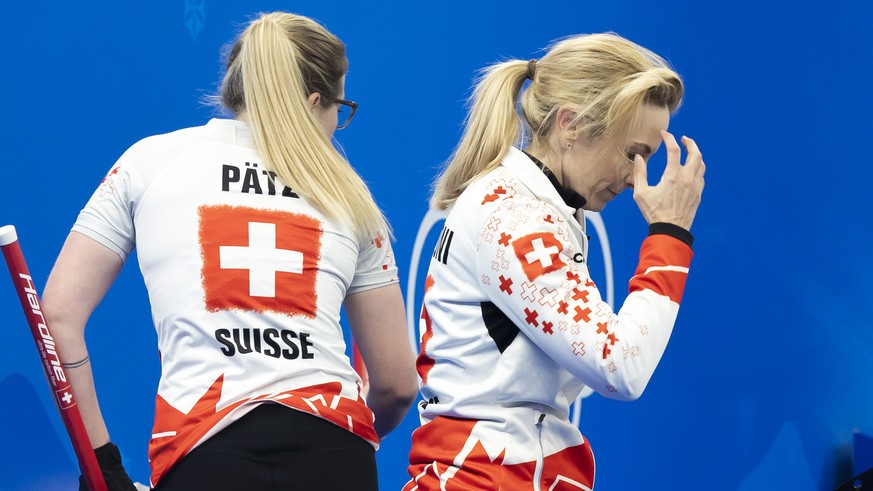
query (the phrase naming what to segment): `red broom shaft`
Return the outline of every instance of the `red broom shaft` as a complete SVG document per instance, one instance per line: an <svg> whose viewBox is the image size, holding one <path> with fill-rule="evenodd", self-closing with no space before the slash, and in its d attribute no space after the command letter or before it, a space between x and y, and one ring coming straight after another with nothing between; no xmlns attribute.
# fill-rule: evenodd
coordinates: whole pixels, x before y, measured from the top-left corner
<svg viewBox="0 0 873 491"><path fill-rule="evenodd" d="M44 317L37 292L24 259L14 228L13 226L0 227L0 246L42 362L45 373L54 396L55 402L70 438L86 483L91 491L107 491L102 474L73 395L72 389L58 355L57 346Z"/></svg>

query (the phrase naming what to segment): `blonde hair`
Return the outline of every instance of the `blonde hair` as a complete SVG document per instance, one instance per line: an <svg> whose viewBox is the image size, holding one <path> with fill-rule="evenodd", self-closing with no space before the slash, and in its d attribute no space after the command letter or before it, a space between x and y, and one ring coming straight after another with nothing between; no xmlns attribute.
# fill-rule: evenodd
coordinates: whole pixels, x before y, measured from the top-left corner
<svg viewBox="0 0 873 491"><path fill-rule="evenodd" d="M391 232L386 221L363 180L331 144L306 102L309 94L319 92L321 107L328 107L339 97L342 79L348 66L343 43L318 23L306 17L282 12L275 12L261 15L250 23L240 35L231 49L220 91L222 103L237 115L244 115L251 127L255 145L266 167L277 174L281 180L321 212L352 227L361 241Z"/></svg>
<svg viewBox="0 0 873 491"><path fill-rule="evenodd" d="M663 106L674 112L680 106L684 90L681 79L665 60L654 53L615 34L604 33L570 37L553 45L542 59L536 61L510 60L487 67L477 82L473 93L463 135L448 164L435 183L431 203L432 208L444 209L450 206L469 184L498 166L512 145L530 140L543 145L554 128L557 110L561 107L571 107L577 116L570 125L576 125L584 134L595 138L614 139L630 131L636 122L643 104ZM530 76L531 82L521 97L521 115L517 110L519 95L525 82Z"/></svg>

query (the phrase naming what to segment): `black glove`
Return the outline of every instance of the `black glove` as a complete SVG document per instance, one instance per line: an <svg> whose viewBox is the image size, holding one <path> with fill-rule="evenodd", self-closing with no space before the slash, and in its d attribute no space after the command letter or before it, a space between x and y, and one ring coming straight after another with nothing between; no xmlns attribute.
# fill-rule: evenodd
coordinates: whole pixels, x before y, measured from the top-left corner
<svg viewBox="0 0 873 491"><path fill-rule="evenodd" d="M120 453L116 445L110 442L94 450L104 480L107 486L108 491L136 491L135 487L122 465ZM79 491L90 491L85 480L83 475L79 475Z"/></svg>

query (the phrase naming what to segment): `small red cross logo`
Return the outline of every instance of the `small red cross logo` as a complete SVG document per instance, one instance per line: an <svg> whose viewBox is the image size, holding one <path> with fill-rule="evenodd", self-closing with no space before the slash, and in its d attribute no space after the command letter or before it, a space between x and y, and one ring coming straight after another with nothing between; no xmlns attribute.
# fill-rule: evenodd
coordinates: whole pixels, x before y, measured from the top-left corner
<svg viewBox="0 0 873 491"><path fill-rule="evenodd" d="M577 306L573 308L577 314L573 317L574 322L579 322L580 320L584 320L584 322L590 322L590 317L591 309L587 308L587 306L584 310Z"/></svg>
<svg viewBox="0 0 873 491"><path fill-rule="evenodd" d="M501 237L498 241L498 243L504 246L509 246L511 235L509 235L503 232L501 232Z"/></svg>
<svg viewBox="0 0 873 491"><path fill-rule="evenodd" d="M510 278L506 278L502 275L499 277L500 285L499 289L504 292L511 295L512 293L511 285L513 284L513 280Z"/></svg>
<svg viewBox="0 0 873 491"><path fill-rule="evenodd" d="M55 397L57 398L57 402L61 409L65 409L69 408L75 405L75 400L68 386L55 391Z"/></svg>
<svg viewBox="0 0 873 491"><path fill-rule="evenodd" d="M526 319L525 319L527 323L538 327L540 322L536 320L538 316L538 313L534 310L532 311L525 307L524 311L526 315Z"/></svg>
<svg viewBox="0 0 873 491"><path fill-rule="evenodd" d="M609 332L607 328L607 323L605 322L601 322L603 323L597 323L597 334L606 334Z"/></svg>
<svg viewBox="0 0 873 491"><path fill-rule="evenodd" d="M580 300L580 299L584 302L588 302L588 298L589 292L586 290L576 288L578 289L574 289L574 293L572 298L575 300Z"/></svg>
<svg viewBox="0 0 873 491"><path fill-rule="evenodd" d="M553 332L552 328L553 324L551 322L545 321L543 323L543 332L551 335Z"/></svg>

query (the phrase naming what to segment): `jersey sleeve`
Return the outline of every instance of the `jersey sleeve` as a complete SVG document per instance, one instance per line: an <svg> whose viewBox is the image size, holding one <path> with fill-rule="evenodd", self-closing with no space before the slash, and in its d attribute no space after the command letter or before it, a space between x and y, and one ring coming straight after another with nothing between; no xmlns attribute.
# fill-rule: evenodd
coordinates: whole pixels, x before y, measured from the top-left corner
<svg viewBox="0 0 873 491"><path fill-rule="evenodd" d="M351 294L382 287L399 282L398 271L392 247L389 240L380 235L362 246L359 252L355 274L347 294Z"/></svg>
<svg viewBox="0 0 873 491"><path fill-rule="evenodd" d="M124 262L135 246L135 234L133 221L132 188L132 176L129 168L124 165L124 156L109 170L84 208L79 214L72 230L81 233L102 244L117 254Z"/></svg>
<svg viewBox="0 0 873 491"><path fill-rule="evenodd" d="M638 265L629 286L629 294L617 314L603 299L597 287L591 280L581 251L574 249L570 224L550 205L530 197L518 197L502 201L485 220L479 235L477 262L477 273L487 296L525 335L559 365L599 393L610 398L629 400L639 397L652 375L668 343L677 314L692 254L689 245L669 235L651 235L643 242Z"/></svg>

